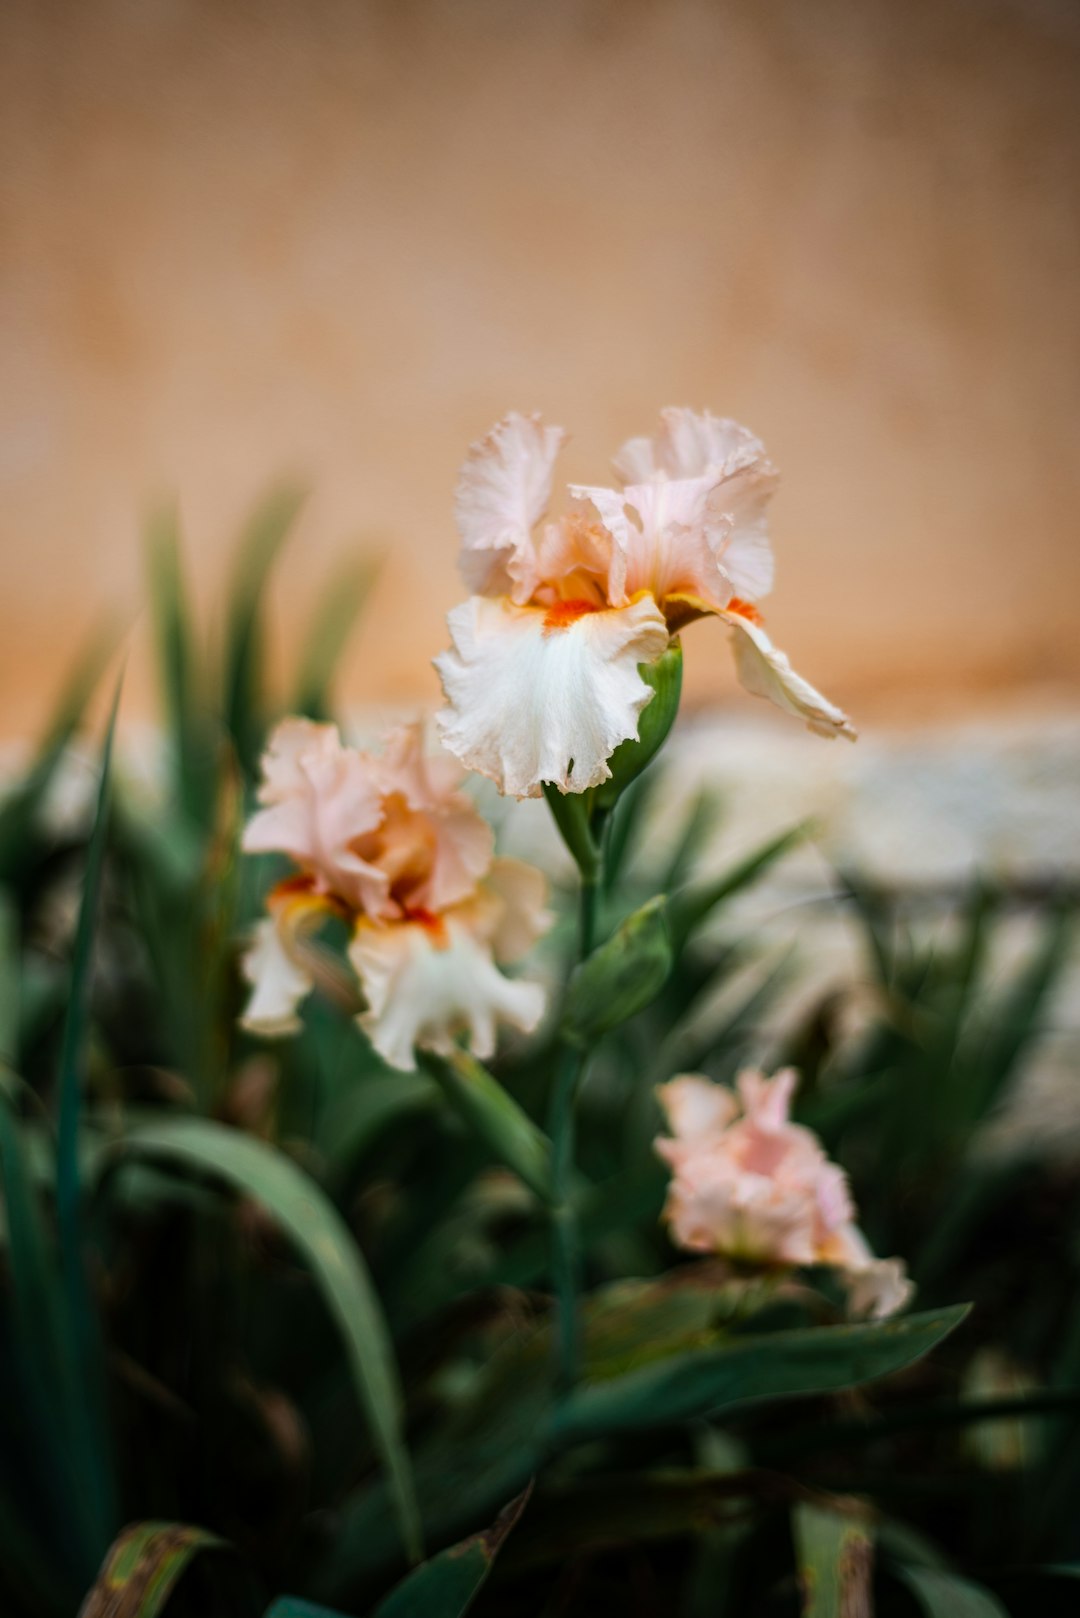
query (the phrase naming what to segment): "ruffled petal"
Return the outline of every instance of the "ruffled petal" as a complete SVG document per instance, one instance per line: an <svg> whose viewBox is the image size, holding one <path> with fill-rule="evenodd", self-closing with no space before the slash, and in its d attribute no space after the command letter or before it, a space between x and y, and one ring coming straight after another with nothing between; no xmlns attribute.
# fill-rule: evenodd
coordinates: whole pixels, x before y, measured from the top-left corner
<svg viewBox="0 0 1080 1618"><path fill-rule="evenodd" d="M385 1062L404 1071L414 1069L416 1046L451 1053L457 1034L467 1032L474 1054L485 1059L494 1052L497 1023L505 1023L528 1033L537 1026L544 1011L545 995L539 984L505 978L494 964L489 947L472 931L467 906L459 914L452 912L429 923L413 922L378 924L360 920L348 952L369 1004L359 1021Z"/></svg>
<svg viewBox="0 0 1080 1618"><path fill-rule="evenodd" d="M703 527L714 563L722 568L729 587L727 593L752 601L760 600L772 588L774 564L766 529L766 508L779 480L759 440L736 422L675 407L662 412L660 428L654 437L629 440L615 458L615 467L630 504L640 503L638 485L684 484L688 491L682 500L702 501L696 525ZM703 595L704 602L723 606L716 589Z"/></svg>
<svg viewBox="0 0 1080 1618"><path fill-rule="evenodd" d="M747 692L767 699L786 712L804 720L809 730L828 738L843 736L854 742L857 734L847 715L793 670L786 655L774 646L763 629L739 613L725 612L720 615L733 628L732 641L738 677Z"/></svg>
<svg viewBox="0 0 1080 1618"><path fill-rule="evenodd" d="M240 1022L248 1031L268 1037L281 1037L298 1032L301 1026L297 1008L313 987L313 978L289 947L275 919L266 916L256 924L251 944L241 959L241 973L252 990Z"/></svg>
<svg viewBox="0 0 1080 1618"><path fill-rule="evenodd" d="M448 618L454 648L435 660L448 704L435 721L446 746L468 767L494 780L501 791L515 797L539 797L544 782L552 782L565 792L585 790L609 778L608 760L620 742L637 735L638 715L652 695L638 673L638 663L654 661L667 647L669 636L662 614L649 596L620 609L571 611L567 614L474 597L452 610Z"/></svg>
<svg viewBox="0 0 1080 1618"><path fill-rule="evenodd" d="M547 908L548 888L547 879L539 869L521 860L501 857L494 860L482 886L499 900L498 916L493 919L489 939L496 961L505 964L519 960L551 926L554 918Z"/></svg>
<svg viewBox="0 0 1080 1618"><path fill-rule="evenodd" d="M527 601L536 580L531 532L545 513L550 495L553 461L566 436L561 428L543 425L540 417L510 413L481 440L471 446L461 472L455 500L455 516L462 543L458 564L468 589L473 593L496 596L509 593L517 601Z"/></svg>
<svg viewBox="0 0 1080 1618"><path fill-rule="evenodd" d="M426 749L423 722L400 727L387 737L383 757L378 761L380 779L385 796L383 821L376 831L359 843L358 852L385 872L393 887L393 896L407 907L439 911L468 896L490 867L494 849L494 832L460 788L463 773L458 762L442 749L433 754ZM386 905L382 914L396 914L394 905Z"/></svg>
<svg viewBox="0 0 1080 1618"><path fill-rule="evenodd" d="M914 1285L908 1276L903 1261L897 1258L874 1260L864 1268L848 1273L848 1302L850 1313L859 1318L882 1319L890 1317L904 1308L914 1295Z"/></svg>
<svg viewBox="0 0 1080 1618"><path fill-rule="evenodd" d="M738 1115L739 1105L734 1094L726 1086L696 1075L681 1075L657 1087L656 1094L671 1133L677 1140L698 1143L723 1132Z"/></svg>
<svg viewBox="0 0 1080 1618"><path fill-rule="evenodd" d="M378 911L386 901L387 877L355 851L360 838L377 827L383 815L382 793L376 769L368 756L342 745L336 726L292 718L283 721L274 729L262 762L263 778L259 790L260 808L248 823L241 842L245 852L279 852L287 855L317 880L322 889L356 905Z"/></svg>
<svg viewBox="0 0 1080 1618"><path fill-rule="evenodd" d="M620 449L613 462L618 479L625 484L643 483L659 474L674 479L714 476L741 463L765 458L764 446L750 431L732 420L677 407L668 407L661 412L660 426L654 436L629 439Z"/></svg>

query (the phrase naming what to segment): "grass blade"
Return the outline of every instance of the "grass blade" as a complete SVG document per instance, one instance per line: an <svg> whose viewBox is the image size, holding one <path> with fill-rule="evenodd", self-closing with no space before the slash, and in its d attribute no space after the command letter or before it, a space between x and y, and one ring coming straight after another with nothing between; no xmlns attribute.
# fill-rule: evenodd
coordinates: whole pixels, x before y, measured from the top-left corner
<svg viewBox="0 0 1080 1618"><path fill-rule="evenodd" d="M256 773L264 726L262 679L262 603L271 569L305 498L304 491L296 487L285 487L271 493L257 508L242 540L230 594L224 651L222 709L226 728L233 739L242 768L249 777Z"/></svg>
<svg viewBox="0 0 1080 1618"><path fill-rule="evenodd" d="M375 1610L371 1618L462 1618L487 1580L500 1549L520 1519L531 1493L531 1485L505 1507L491 1527L446 1550L412 1571Z"/></svg>
<svg viewBox="0 0 1080 1618"><path fill-rule="evenodd" d="M96 1581L80 1611L79 1618L159 1618L181 1577L199 1553L227 1549L226 1542L205 1529L181 1524L144 1521L125 1528L112 1545Z"/></svg>
<svg viewBox="0 0 1080 1618"><path fill-rule="evenodd" d="M696 887L685 888L671 895L668 904L668 917L673 946L677 955L694 931L708 920L716 909L730 898L753 883L781 858L808 838L816 829L814 821L806 821L774 838L718 878Z"/></svg>
<svg viewBox="0 0 1080 1618"><path fill-rule="evenodd" d="M805 1501L797 1504L792 1512L792 1528L798 1564L803 1618L872 1618L873 1543L867 1516L854 1509L844 1511Z"/></svg>
<svg viewBox="0 0 1080 1618"><path fill-rule="evenodd" d="M301 658L294 703L295 710L316 720L325 720L328 716L333 678L357 619L367 601L380 569L378 561L366 557L358 562L352 561L334 578L315 611Z"/></svg>
<svg viewBox="0 0 1080 1618"><path fill-rule="evenodd" d="M346 1224L316 1183L280 1151L235 1130L205 1119L176 1117L132 1127L115 1145L119 1152L172 1160L217 1176L264 1206L306 1257L342 1335L355 1387L389 1477L402 1539L410 1559L419 1555L420 1533L410 1464L403 1437L403 1401L393 1349L380 1304L365 1263Z"/></svg>
<svg viewBox="0 0 1080 1618"><path fill-rule="evenodd" d="M95 1511L101 1549L110 1540L117 1526L116 1488L106 1422L104 1361L98 1323L90 1292L83 1249L82 1198L78 1148L82 1111L84 1070L89 1019L89 994L94 936L104 862L110 804L112 752L120 694L118 682L105 736L96 816L88 849L83 891L75 937L68 1005L63 1027L58 1076L57 1175L57 1222L68 1325L82 1372L82 1395L72 1413L75 1426L73 1445L88 1498Z"/></svg>

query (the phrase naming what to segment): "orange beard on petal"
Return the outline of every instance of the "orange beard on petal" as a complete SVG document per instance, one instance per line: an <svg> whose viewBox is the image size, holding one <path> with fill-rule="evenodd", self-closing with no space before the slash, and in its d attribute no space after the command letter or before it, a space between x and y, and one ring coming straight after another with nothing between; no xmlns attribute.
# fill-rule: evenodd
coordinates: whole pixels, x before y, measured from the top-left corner
<svg viewBox="0 0 1080 1618"><path fill-rule="evenodd" d="M565 600L558 600L546 609L543 625L543 634L548 635L565 629L585 615L602 610L596 603L582 598L574 598Z"/></svg>
<svg viewBox="0 0 1080 1618"><path fill-rule="evenodd" d="M433 948L443 950L449 947L450 937L443 917L420 907L406 910L404 918L407 922L421 926L426 933Z"/></svg>
<svg viewBox="0 0 1080 1618"><path fill-rule="evenodd" d="M726 611L742 618L755 625L761 625L764 621L763 615L754 604L737 597L733 597L727 602Z"/></svg>

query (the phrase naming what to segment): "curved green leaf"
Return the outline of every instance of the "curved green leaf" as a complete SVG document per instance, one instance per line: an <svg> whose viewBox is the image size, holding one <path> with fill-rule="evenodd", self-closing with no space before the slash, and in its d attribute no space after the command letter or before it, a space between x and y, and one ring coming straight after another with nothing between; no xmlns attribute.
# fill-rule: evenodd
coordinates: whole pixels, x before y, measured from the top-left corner
<svg viewBox="0 0 1080 1618"><path fill-rule="evenodd" d="M552 1436L560 1444L577 1443L616 1433L700 1419L722 1409L750 1402L839 1390L892 1374L920 1358L951 1332L968 1313L967 1305L880 1323L787 1331L737 1339L727 1346L679 1354L637 1371L579 1388L553 1413Z"/></svg>
<svg viewBox="0 0 1080 1618"><path fill-rule="evenodd" d="M260 1202L285 1230L309 1262L343 1337L355 1386L389 1476L402 1538L410 1559L419 1555L420 1532L410 1464L403 1437L403 1401L391 1340L370 1275L351 1232L315 1181L279 1151L234 1129L204 1119L184 1117L137 1125L117 1141L114 1151L170 1159L221 1177L236 1189Z"/></svg>
<svg viewBox="0 0 1080 1618"><path fill-rule="evenodd" d="M982 1587L952 1573L927 1567L897 1566L896 1571L913 1595L927 1618L1008 1618L1007 1610L997 1597Z"/></svg>
<svg viewBox="0 0 1080 1618"><path fill-rule="evenodd" d="M124 1528L111 1547L97 1579L80 1610L79 1618L159 1618L180 1578L195 1557L203 1551L227 1549L226 1542L206 1530L188 1525L162 1522L143 1522Z"/></svg>
<svg viewBox="0 0 1080 1618"><path fill-rule="evenodd" d="M505 1507L491 1527L449 1548L411 1572L376 1609L373 1618L460 1618L469 1608L488 1577L501 1547L520 1519L531 1493L531 1484Z"/></svg>
<svg viewBox="0 0 1080 1618"><path fill-rule="evenodd" d="M870 1618L872 1610L873 1543L867 1511L832 1509L814 1502L802 1501L792 1510L792 1528L798 1566L803 1618Z"/></svg>
<svg viewBox="0 0 1080 1618"><path fill-rule="evenodd" d="M562 1033L569 1043L585 1049L599 1037L647 1006L663 988L671 970L673 958L666 917L666 899L656 896L625 919L609 939L590 954L572 974L567 993Z"/></svg>
<svg viewBox="0 0 1080 1618"><path fill-rule="evenodd" d="M814 821L806 821L777 836L713 881L679 890L668 899L668 919L673 945L677 953L697 928L704 924L721 904L750 885L776 862L815 831Z"/></svg>
<svg viewBox="0 0 1080 1618"><path fill-rule="evenodd" d="M491 1150L499 1161L509 1167L544 1201L553 1201L551 1153L550 1141L495 1078L476 1060L464 1052L456 1052L449 1058L427 1055L423 1059L423 1066L437 1081L454 1107Z"/></svg>

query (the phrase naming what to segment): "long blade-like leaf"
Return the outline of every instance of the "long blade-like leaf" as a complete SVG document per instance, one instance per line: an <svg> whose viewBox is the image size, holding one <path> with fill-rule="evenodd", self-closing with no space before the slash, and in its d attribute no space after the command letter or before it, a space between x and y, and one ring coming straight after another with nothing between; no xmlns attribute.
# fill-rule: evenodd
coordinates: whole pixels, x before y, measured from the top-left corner
<svg viewBox="0 0 1080 1618"><path fill-rule="evenodd" d="M261 670L262 645L261 618L263 598L270 571L305 498L304 490L287 486L275 491L257 507L243 538L231 588L224 651L223 688L223 712L226 726L233 739L241 765L250 776L257 766L265 716L262 709Z"/></svg>
<svg viewBox="0 0 1080 1618"><path fill-rule="evenodd" d="M865 1511L831 1509L805 1500L797 1504L792 1512L792 1527L798 1564L803 1618L872 1618L873 1543L869 1519Z"/></svg>
<svg viewBox="0 0 1080 1618"><path fill-rule="evenodd" d="M297 682L295 702L296 711L317 720L327 719L334 675L356 620L366 603L379 570L379 562L365 557L359 563L351 560L346 569L333 578L314 615L302 655Z"/></svg>
<svg viewBox="0 0 1080 1618"><path fill-rule="evenodd" d="M918 1603L926 1618L1008 1618L1008 1611L991 1592L953 1573L927 1567L903 1566L896 1570Z"/></svg>
<svg viewBox="0 0 1080 1618"><path fill-rule="evenodd" d="M889 1375L916 1361L942 1340L966 1317L967 1306L956 1307L881 1323L797 1330L735 1340L730 1345L676 1355L638 1371L580 1388L555 1412L552 1425L554 1439L561 1444L582 1442L605 1435L700 1419L720 1410L751 1402L839 1390Z"/></svg>
<svg viewBox="0 0 1080 1618"><path fill-rule="evenodd" d="M159 1618L178 1582L196 1556L205 1551L221 1551L227 1543L207 1530L183 1524L143 1521L126 1527L112 1544L97 1579L80 1610L79 1618Z"/></svg>
<svg viewBox="0 0 1080 1618"><path fill-rule="evenodd" d="M236 1130L205 1119L183 1117L136 1125L116 1142L117 1152L169 1159L215 1174L263 1205L305 1255L341 1332L358 1397L389 1475L404 1545L411 1559L419 1555L420 1532L410 1464L403 1436L403 1400L391 1340L370 1275L349 1229L315 1181L279 1151Z"/></svg>
<svg viewBox="0 0 1080 1618"><path fill-rule="evenodd" d="M463 1618L488 1577L501 1547L520 1519L531 1493L531 1486L506 1506L491 1527L448 1549L412 1571L376 1609L373 1618Z"/></svg>
<svg viewBox="0 0 1080 1618"><path fill-rule="evenodd" d="M543 1201L551 1202L553 1197L550 1141L490 1073L478 1062L464 1052L456 1052L452 1057L426 1056L423 1066L438 1082L454 1107L503 1164L512 1169Z"/></svg>
<svg viewBox="0 0 1080 1618"><path fill-rule="evenodd" d="M112 1454L107 1432L104 1360L99 1324L90 1292L83 1247L82 1204L79 1151L85 1061L89 1021L89 993L94 935L104 863L111 793L111 761L120 693L118 682L104 742L96 817L87 853L84 887L75 936L69 999L62 1036L58 1081L57 1172L57 1222L69 1327L83 1374L83 1396L73 1413L75 1423L74 1444L88 1496L96 1512L101 1548L109 1542L117 1526L117 1501Z"/></svg>

